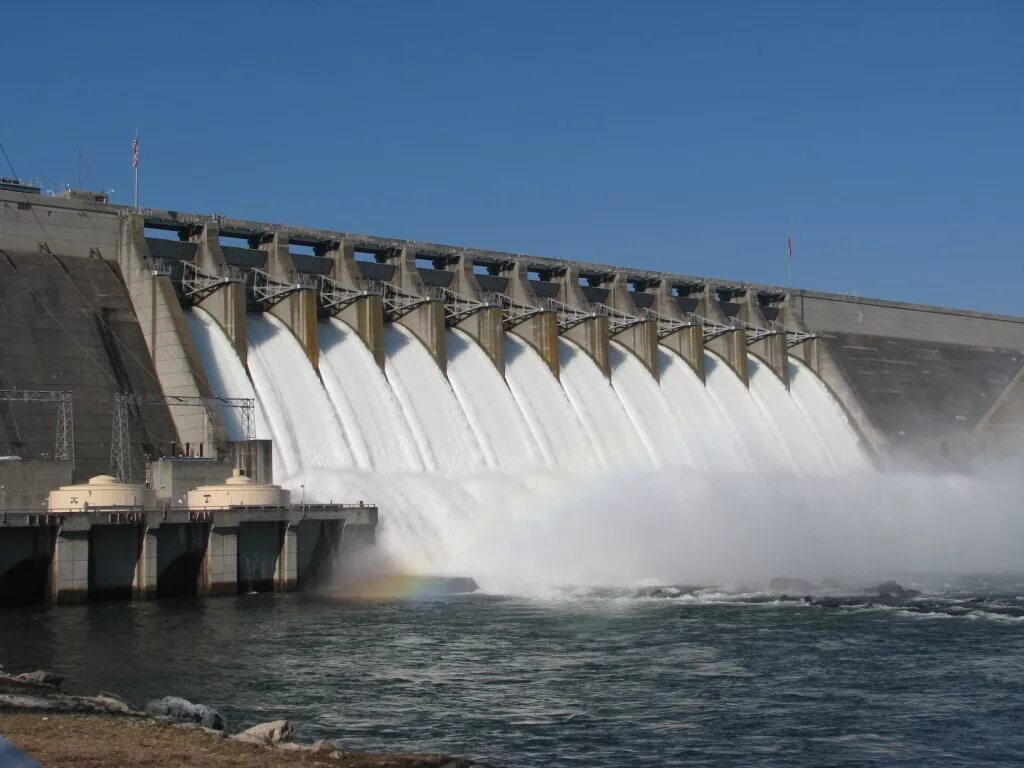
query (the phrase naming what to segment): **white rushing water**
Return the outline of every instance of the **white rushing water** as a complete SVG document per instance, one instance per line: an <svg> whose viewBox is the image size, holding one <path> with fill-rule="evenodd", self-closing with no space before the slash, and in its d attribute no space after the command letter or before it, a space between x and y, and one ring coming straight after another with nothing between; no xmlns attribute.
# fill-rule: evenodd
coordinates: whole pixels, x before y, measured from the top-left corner
<svg viewBox="0 0 1024 768"><path fill-rule="evenodd" d="M505 339L506 382L518 405L540 451L544 465L564 470L594 472L601 466L601 461L559 381L554 377L543 358L526 342L510 332Z"/></svg>
<svg viewBox="0 0 1024 768"><path fill-rule="evenodd" d="M479 443L484 451L490 467L516 471L538 466L542 463L543 454L510 390L498 370L481 347L461 331L448 331L446 340L448 356L448 379Z"/></svg>
<svg viewBox="0 0 1024 768"><path fill-rule="evenodd" d="M808 420L819 433L826 445L834 466L841 472L863 470L869 467L868 455L860 445L860 439L839 402L831 395L823 381L799 361L791 358L789 364L790 391L793 398Z"/></svg>
<svg viewBox="0 0 1024 768"><path fill-rule="evenodd" d="M670 403L658 383L637 357L615 342L610 345L610 353L612 373L611 378L612 385L637 433L656 467L677 466L695 467L707 465L706 459L698 447L699 436L695 430L690 430Z"/></svg>
<svg viewBox="0 0 1024 768"><path fill-rule="evenodd" d="M374 469L384 471L423 471L424 463L411 430L399 403L372 354L355 331L339 320L331 319L319 324L318 331L321 377L347 433L365 457L365 463Z"/></svg>
<svg viewBox="0 0 1024 768"><path fill-rule="evenodd" d="M631 583L636 580L737 579L788 574L834 573L863 563L873 567L976 562L988 551L996 565L1006 553L990 540L1006 523L995 500L1013 495L996 482L981 488L979 480L886 475L874 472L851 424L824 384L800 362L790 361L790 390L762 363L751 359L749 391L716 355L706 354L706 384L673 352L659 353L660 380L656 380L631 353L613 343L611 381L577 345L560 338L560 381L533 348L512 334L506 335L504 379L479 347L460 331L448 331L448 377L412 333L398 325L385 326L385 364L383 373L356 333L338 320L320 322L320 376L288 329L271 316L249 315L248 367L252 382L217 324L198 310L188 320L212 388L218 394L258 398L259 430L273 438L278 480L312 501L368 500L380 505L379 543L395 568L417 572L471 575L490 589L519 589L525 583ZM973 509L972 526L961 525L963 508Z"/></svg>
<svg viewBox="0 0 1024 768"><path fill-rule="evenodd" d="M297 339L283 323L271 315L250 313L247 317L248 365L257 398L268 421L274 445L274 461L276 480L283 483L306 467L331 467L350 468L355 466L354 458L334 409L315 371Z"/></svg>
<svg viewBox="0 0 1024 768"><path fill-rule="evenodd" d="M630 466L653 467L653 456L645 447L635 425L625 410L615 390L589 355L572 342L560 337L559 348L562 386L597 454L609 469L620 469Z"/></svg>

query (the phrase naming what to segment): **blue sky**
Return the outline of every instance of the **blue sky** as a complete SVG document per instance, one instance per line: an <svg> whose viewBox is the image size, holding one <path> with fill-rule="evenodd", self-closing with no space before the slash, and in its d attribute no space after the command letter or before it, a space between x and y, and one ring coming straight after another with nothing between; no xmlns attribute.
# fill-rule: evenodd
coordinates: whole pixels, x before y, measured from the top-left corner
<svg viewBox="0 0 1024 768"><path fill-rule="evenodd" d="M131 199L130 140L137 124L142 134L142 204L353 231L780 284L786 283L786 235L795 242L794 284L803 287L1024 315L1024 48L1024 3L1020 2L778 2L634 3L572 2L10 3L4 9L4 76L0 81L0 136L19 174L55 186L77 183L79 147L85 155L85 185Z"/></svg>

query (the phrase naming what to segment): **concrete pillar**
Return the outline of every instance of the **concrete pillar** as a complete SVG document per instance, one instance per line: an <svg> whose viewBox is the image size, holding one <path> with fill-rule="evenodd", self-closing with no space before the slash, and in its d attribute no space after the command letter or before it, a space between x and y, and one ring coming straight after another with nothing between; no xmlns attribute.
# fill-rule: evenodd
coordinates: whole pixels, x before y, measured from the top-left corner
<svg viewBox="0 0 1024 768"><path fill-rule="evenodd" d="M609 331L607 317L601 316L587 319L561 334L581 347L594 361L605 376L610 377ZM579 273L576 268L569 266L559 274L554 275L554 282L559 284L559 301L575 309L586 312L590 311L590 304L583 293L579 281Z"/></svg>
<svg viewBox="0 0 1024 768"><path fill-rule="evenodd" d="M503 314L499 306L478 311L454 325L469 335L482 347L497 369L504 375L504 337ZM448 266L449 271L453 271L451 290L472 300L481 301L482 295L473 270L473 263L471 258L462 253L455 263Z"/></svg>
<svg viewBox="0 0 1024 768"><path fill-rule="evenodd" d="M544 312L533 316L515 325L510 331L530 345L544 360L556 378L560 376L557 317L554 312ZM516 303L524 306L538 308L540 304L530 284L526 262L514 261L501 269L499 274L508 279L506 294Z"/></svg>
<svg viewBox="0 0 1024 768"><path fill-rule="evenodd" d="M167 275L153 275L148 247L145 241L143 216L136 214L126 214L119 220L118 263L164 395L208 398L212 394L172 283ZM168 406L177 434L178 444L212 442L221 443L227 435L216 409L173 405Z"/></svg>
<svg viewBox="0 0 1024 768"><path fill-rule="evenodd" d="M745 386L749 386L749 377L747 357L746 332L743 328L737 328L723 333L712 339L705 339L704 344L707 349L716 352L741 380ZM698 303L694 314L721 325L732 325L733 321L722 312L712 286L706 283L697 297Z"/></svg>
<svg viewBox="0 0 1024 768"><path fill-rule="evenodd" d="M297 566L298 562L297 542L298 538L296 527L286 522L281 522L281 545L274 576L274 591L293 591L297 588L298 576Z"/></svg>
<svg viewBox="0 0 1024 768"><path fill-rule="evenodd" d="M215 319L230 340L244 366L247 361L246 316L247 307L246 286L241 283L232 283L220 288L197 304ZM219 226L214 223L207 223L200 229L194 231L188 239L197 245L195 263L198 268L212 275L226 276L230 275L230 269L222 253L219 241Z"/></svg>
<svg viewBox="0 0 1024 768"><path fill-rule="evenodd" d="M659 338L659 344L681 356L690 366L702 381L705 379L703 331L699 325L690 325ZM652 286L648 292L654 295L653 309L659 317L669 321L682 321L686 319L673 292L673 286L667 280L662 280L656 285Z"/></svg>
<svg viewBox="0 0 1024 768"><path fill-rule="evenodd" d="M442 372L446 374L447 361L444 308L443 302L438 301L430 301L405 314L396 321L413 333L428 350ZM414 249L407 246L402 248L397 258L395 276L394 280L401 291L415 296L426 296L427 292L418 271Z"/></svg>
<svg viewBox="0 0 1024 768"><path fill-rule="evenodd" d="M660 367L658 359L658 334L657 321L645 320L616 334L613 339L621 344L640 360L656 380L660 378ZM607 304L614 309L631 316L638 316L640 313L629 290L626 272L617 272L608 286L609 292Z"/></svg>
<svg viewBox="0 0 1024 768"><path fill-rule="evenodd" d="M728 366L741 380L745 386L749 386L749 377L745 329L740 328L727 331L716 337L705 341L705 345L707 349L717 353Z"/></svg>
<svg viewBox="0 0 1024 768"><path fill-rule="evenodd" d="M704 352L705 348L702 328L698 324L677 330L660 339L660 345L670 350L684 359L702 381L705 379Z"/></svg>
<svg viewBox="0 0 1024 768"><path fill-rule="evenodd" d="M381 297L372 295L358 299L341 310L336 317L352 327L373 355L379 367L383 370L385 359L383 336L383 306ZM329 276L343 287L352 290L362 290L363 280L354 256L354 248L351 242L341 241L335 248L324 251L321 255L332 259L332 268Z"/></svg>
<svg viewBox="0 0 1024 768"><path fill-rule="evenodd" d="M218 527L211 525L208 533L200 581L200 595L219 595L236 594L238 590L239 569L238 528Z"/></svg>
<svg viewBox="0 0 1024 768"><path fill-rule="evenodd" d="M748 352L767 365L782 381L788 389L789 384L788 367L788 360L786 338L785 333L772 333L752 342L748 342ZM768 329L770 324L762 314L758 300L756 291L748 288L740 299L741 308L738 317L742 320L757 328Z"/></svg>
<svg viewBox="0 0 1024 768"><path fill-rule="evenodd" d="M57 531L54 546L51 579L51 602L61 604L83 602L88 599L89 585L89 530L75 531L62 530Z"/></svg>
<svg viewBox="0 0 1024 768"><path fill-rule="evenodd" d="M299 290L289 295L270 309L270 313L283 322L292 332L298 340L314 368L318 368L318 347L317 330L318 308L316 291L310 290ZM259 244L259 248L267 253L266 271L272 279L285 283L296 284L301 279L289 250L289 242L287 234L276 231L270 239Z"/></svg>
<svg viewBox="0 0 1024 768"><path fill-rule="evenodd" d="M139 529L139 546L134 578L132 585L132 596L136 599L151 599L157 596L157 579L158 545L157 528L144 525Z"/></svg>

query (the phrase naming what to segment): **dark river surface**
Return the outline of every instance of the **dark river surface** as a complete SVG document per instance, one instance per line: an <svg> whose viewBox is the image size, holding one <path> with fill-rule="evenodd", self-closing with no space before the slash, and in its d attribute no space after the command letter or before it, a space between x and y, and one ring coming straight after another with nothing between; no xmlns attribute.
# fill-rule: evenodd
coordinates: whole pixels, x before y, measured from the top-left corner
<svg viewBox="0 0 1024 768"><path fill-rule="evenodd" d="M212 705L227 717L232 730L283 716L299 724L301 739L328 738L350 749L443 751L503 766L860 766L864 765L1021 766L1024 762L1024 600L1014 591L970 603L968 594L935 595L884 608L865 601L833 608L752 596L701 593L659 598L587 593L547 600L472 595L415 601L350 602L297 594L107 604L0 612L0 663L13 672L43 667L66 675L71 692L113 691L138 704L169 693Z"/></svg>

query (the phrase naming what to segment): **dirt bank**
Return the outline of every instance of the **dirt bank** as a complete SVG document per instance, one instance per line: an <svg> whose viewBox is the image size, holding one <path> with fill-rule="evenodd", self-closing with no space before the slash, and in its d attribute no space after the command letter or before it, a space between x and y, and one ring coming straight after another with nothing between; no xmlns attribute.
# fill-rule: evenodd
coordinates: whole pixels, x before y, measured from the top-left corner
<svg viewBox="0 0 1024 768"><path fill-rule="evenodd" d="M73 766L77 768L179 768L186 765L195 768L270 768L290 766L325 766L350 768L470 768L473 763L440 755L377 755L346 753L340 757L313 753L307 750L248 744L221 736L212 735L202 729L185 727L147 718L110 715L0 712L0 734L44 766Z"/></svg>

